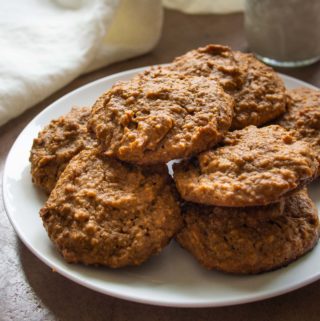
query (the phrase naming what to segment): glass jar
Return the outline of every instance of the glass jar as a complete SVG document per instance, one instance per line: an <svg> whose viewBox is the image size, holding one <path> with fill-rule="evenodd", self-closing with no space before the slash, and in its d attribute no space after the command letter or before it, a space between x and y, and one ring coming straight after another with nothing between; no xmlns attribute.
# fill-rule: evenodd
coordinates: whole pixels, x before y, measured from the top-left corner
<svg viewBox="0 0 320 321"><path fill-rule="evenodd" d="M315 62L320 59L320 0L246 0L245 13L245 27L249 48L260 59L266 63L274 66L293 67L308 65Z"/></svg>

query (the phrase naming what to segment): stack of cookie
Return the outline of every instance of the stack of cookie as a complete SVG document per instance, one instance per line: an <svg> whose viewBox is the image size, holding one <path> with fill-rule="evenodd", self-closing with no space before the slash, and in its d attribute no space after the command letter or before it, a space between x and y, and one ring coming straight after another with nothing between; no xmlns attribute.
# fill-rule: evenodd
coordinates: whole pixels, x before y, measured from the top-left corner
<svg viewBox="0 0 320 321"><path fill-rule="evenodd" d="M312 123L303 122L307 130L295 131L287 130L299 125L288 115L303 107L292 107L297 103L309 110L302 113L311 117L309 109L316 113L320 108L315 99L313 108L295 99L288 99L285 88L281 80L273 70L259 62L251 55L233 51L226 46L211 45L189 52L165 66L152 67L129 80L117 83L99 98L92 108L78 108L48 125L34 141L30 157L33 182L51 195L40 213L49 236L67 262L106 265L114 268L140 264L162 249L174 237L206 267L232 273L256 273L273 269L289 263L311 249L318 240L318 218L316 208L308 196L304 186L316 177L320 158L317 130L311 131ZM166 162L182 159L174 168L174 182L169 175ZM280 125L265 125L276 119ZM318 147L315 153L312 143Z"/></svg>
<svg viewBox="0 0 320 321"><path fill-rule="evenodd" d="M179 192L185 200L193 202L184 205L184 227L177 236L178 242L189 251L206 267L231 273L244 274L260 273L286 265L314 247L318 239L318 216L316 208L303 186L314 177L318 167L315 155L307 143L295 139L291 133L276 124L260 128L252 126L229 133L218 148L202 153L195 159L183 162L175 167L175 178Z"/></svg>

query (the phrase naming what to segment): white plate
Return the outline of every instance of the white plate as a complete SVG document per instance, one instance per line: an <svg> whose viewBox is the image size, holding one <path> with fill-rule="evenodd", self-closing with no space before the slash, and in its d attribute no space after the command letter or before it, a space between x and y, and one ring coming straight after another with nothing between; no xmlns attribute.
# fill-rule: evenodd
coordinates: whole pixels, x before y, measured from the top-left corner
<svg viewBox="0 0 320 321"><path fill-rule="evenodd" d="M120 270L113 270L106 268L97 268L78 265L70 265L64 262L51 243L46 233L38 214L40 208L45 201L46 197L32 185L28 158L33 139L41 129L53 119L68 112L72 105L91 105L99 95L113 85L115 81L128 79L144 68L119 73L99 80L84 86L59 99L34 118L18 137L9 154L5 165L3 181L3 190L5 206L10 220L17 233L26 246L40 259L49 266L66 277L84 286L109 295L129 300L156 305L189 307L223 306L244 303L269 298L299 288L320 278L320 246L316 247L313 251L289 266L273 272L255 276L232 276L217 272L204 270L192 257L173 242L158 256L152 258L140 267L125 268ZM308 84L286 76L281 75L288 89L299 86L315 88ZM320 203L320 183L314 184L310 188L311 194L319 209Z"/></svg>

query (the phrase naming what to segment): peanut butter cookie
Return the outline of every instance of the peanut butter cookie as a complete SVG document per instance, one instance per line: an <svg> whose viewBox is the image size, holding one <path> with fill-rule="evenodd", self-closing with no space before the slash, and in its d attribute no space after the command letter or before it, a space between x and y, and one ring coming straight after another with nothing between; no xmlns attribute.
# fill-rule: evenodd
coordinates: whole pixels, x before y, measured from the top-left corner
<svg viewBox="0 0 320 321"><path fill-rule="evenodd" d="M195 159L174 165L174 177L178 189L182 197L186 200L209 205L239 207L265 205L279 201L290 192L312 180L316 174L318 167L317 157L308 143L297 140L292 133L277 125L273 125L259 128L253 126L249 126L241 130L230 132L226 137L220 147L202 153Z"/></svg>
<svg viewBox="0 0 320 321"><path fill-rule="evenodd" d="M239 52L235 52L235 56L238 62L246 72L246 79L241 89L232 93L235 100L234 116L232 124L232 129L240 129L250 125L260 126L274 119L284 113L286 109L286 96L284 83L272 68L267 66L256 59L253 55Z"/></svg>
<svg viewBox="0 0 320 321"><path fill-rule="evenodd" d="M319 237L319 221L316 207L309 197L305 189L293 194L282 202L262 207L240 208L229 208L195 205L187 205L184 209L184 227L177 237L178 242L187 250L204 266L209 269L215 269L229 273L242 274L254 274L264 272L285 266L303 255L314 247Z"/></svg>
<svg viewBox="0 0 320 321"><path fill-rule="evenodd" d="M204 47L192 50L183 55L176 58L172 63L167 66L168 69L188 75L192 75L208 77L220 83L220 84L226 91L231 92L238 90L244 85L246 78L247 66L238 62L232 50L227 46L211 44Z"/></svg>
<svg viewBox="0 0 320 321"><path fill-rule="evenodd" d="M228 46L214 45L208 45L208 46L187 52L186 54L176 58L168 67L185 75L193 74L204 76L217 81L221 84L225 91L235 98L234 117L232 123L231 129L240 129L250 125L260 126L281 115L285 110L286 101L285 88L283 83L279 76L269 67L260 62L252 55L239 52L233 52Z"/></svg>
<svg viewBox="0 0 320 321"><path fill-rule="evenodd" d="M142 168L103 156L95 149L82 151L72 159L60 177L47 202L40 212L42 220L50 238L67 262L72 263L97 264L117 268L129 265L139 265L152 255L160 252L175 234L181 226L182 222L179 205L177 201L174 186L164 164L154 169L148 168Z"/></svg>
<svg viewBox="0 0 320 321"><path fill-rule="evenodd" d="M289 97L288 102L287 112L278 120L278 124L288 129L294 129L297 134L297 138L308 142L316 153L320 163L320 90L317 90L302 87L287 91Z"/></svg>
<svg viewBox="0 0 320 321"><path fill-rule="evenodd" d="M233 100L216 82L204 77L192 76L185 76L168 71L165 67L154 67L128 81L118 83L98 100L93 107L90 126L95 132L102 145L106 155L136 164L146 164L165 163L173 159L189 157L207 149L213 146L221 140L231 125L233 113Z"/></svg>
<svg viewBox="0 0 320 321"><path fill-rule="evenodd" d="M38 186L49 194L54 187L58 178L69 162L71 158L85 148L94 146L96 143L95 139L88 133L87 124L90 113L90 108L78 108L74 107L69 113L55 120L51 121L49 125L39 132L38 137L34 140L30 155L31 168L31 172L33 183Z"/></svg>

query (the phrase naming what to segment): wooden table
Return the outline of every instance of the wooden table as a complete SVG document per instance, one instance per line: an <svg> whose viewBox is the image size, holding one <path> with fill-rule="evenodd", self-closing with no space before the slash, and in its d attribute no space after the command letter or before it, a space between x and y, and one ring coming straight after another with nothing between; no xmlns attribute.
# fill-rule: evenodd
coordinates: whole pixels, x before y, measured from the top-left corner
<svg viewBox="0 0 320 321"><path fill-rule="evenodd" d="M52 271L29 251L18 238L5 215L3 204L1 199L0 209L0 320L30 321L37 320L66 320L70 321L93 320L97 321L101 320L116 321L129 320L134 321L177 320L220 320L227 321L232 320L243 321L257 320L261 321L278 320L294 321L303 320L314 321L320 319L320 281L296 291L276 298L260 302L232 307L195 309L158 307L139 304L120 300L97 293L74 283ZM167 62L176 56L188 50L211 42L231 45L235 49L246 50L246 43L243 28L243 18L241 14L236 14L219 16L213 15L197 15L191 16L171 11L166 11L165 16L163 35L158 45L153 52L138 58L123 62L80 77L13 121L0 128L0 159L1 177L7 153L18 135L31 119L43 109L58 98L78 87L101 77L136 67ZM320 87L320 62L307 68L282 70L280 71L306 81Z"/></svg>

